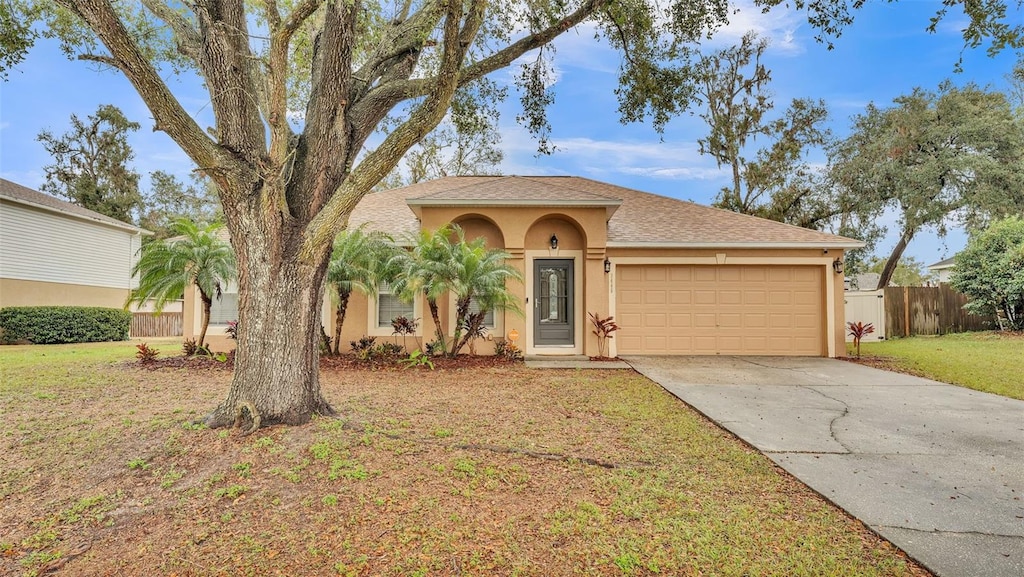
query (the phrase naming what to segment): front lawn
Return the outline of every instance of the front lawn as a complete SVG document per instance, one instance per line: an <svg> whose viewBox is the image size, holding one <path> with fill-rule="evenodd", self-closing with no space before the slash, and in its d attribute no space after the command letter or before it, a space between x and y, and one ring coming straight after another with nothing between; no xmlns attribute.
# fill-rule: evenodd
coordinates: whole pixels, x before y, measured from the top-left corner
<svg viewBox="0 0 1024 577"><path fill-rule="evenodd" d="M880 367L921 376L982 391L1024 400L1024 335L1018 334L993 332L956 333L937 337L918 337L895 339L883 342L862 344L862 352L865 361ZM847 353L854 355L854 350L850 344Z"/></svg>
<svg viewBox="0 0 1024 577"><path fill-rule="evenodd" d="M430 371L324 369L323 385L341 418L319 419L304 427L272 427L248 437L189 425L223 398L231 376L227 367L145 369L135 364L133 344L0 347L0 574L139 575L928 575L925 571L751 449L715 427L649 381L630 371L543 371L516 365Z"/></svg>

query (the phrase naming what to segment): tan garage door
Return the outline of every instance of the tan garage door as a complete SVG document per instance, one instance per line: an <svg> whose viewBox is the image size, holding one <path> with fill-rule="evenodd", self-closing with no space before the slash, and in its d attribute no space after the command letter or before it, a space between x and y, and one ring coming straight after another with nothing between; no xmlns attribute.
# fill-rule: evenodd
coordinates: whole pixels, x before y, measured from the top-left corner
<svg viewBox="0 0 1024 577"><path fill-rule="evenodd" d="M824 354L824 294L822 288L822 268L807 266L751 266L631 265L616 267L616 319L621 329L614 334L618 354L678 354L709 355L720 354L820 356Z"/></svg>

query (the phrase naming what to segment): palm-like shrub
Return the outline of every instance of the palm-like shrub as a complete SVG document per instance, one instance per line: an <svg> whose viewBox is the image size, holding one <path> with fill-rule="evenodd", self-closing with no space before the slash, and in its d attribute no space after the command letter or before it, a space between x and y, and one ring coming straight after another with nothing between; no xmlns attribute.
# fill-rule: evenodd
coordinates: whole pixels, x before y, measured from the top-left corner
<svg viewBox="0 0 1024 577"><path fill-rule="evenodd" d="M373 294L381 282L390 282L394 280L397 263L395 256L397 251L390 238L382 234L365 232L360 228L340 232L334 243L332 255L328 267L326 280L329 289L337 304L335 332L333 342L333 354L339 354L342 328L351 294L355 291L365 294Z"/></svg>
<svg viewBox="0 0 1024 577"><path fill-rule="evenodd" d="M168 301L180 299L187 288L194 286L199 290L202 307L202 325L197 345L203 346L209 322L213 299L220 297L226 285L237 277L235 256L232 247L218 236L221 224L217 223L201 226L184 219L173 221L171 228L177 236L161 241L154 241L142 247L138 261L131 272L139 277L139 285L128 302L140 303L153 299L155 309L160 312Z"/></svg>
<svg viewBox="0 0 1024 577"><path fill-rule="evenodd" d="M452 226L444 226L434 231L424 230L407 239L410 249L399 253L394 260L395 266L399 272L395 279L392 287L402 300L411 301L422 293L427 303L430 314L435 327L435 342L445 354L448 350L446 339L439 313L438 301L447 291L454 276L450 265L452 253L450 239L453 230Z"/></svg>
<svg viewBox="0 0 1024 577"><path fill-rule="evenodd" d="M505 285L507 280L522 280L521 273L505 261L510 257L504 250L486 248L484 238L466 241L464 231L456 225L449 225L432 232L424 231L412 239L412 249L402 257L402 273L399 283L406 298L412 298L421 292L426 298L435 327L437 340L448 356L455 357L480 330L486 312L493 310L510 310L522 314L518 301ZM455 298L456 314L453 337L450 348L440 321L437 302L446 294L450 294ZM475 302L478 307L478 314L471 314L470 305Z"/></svg>

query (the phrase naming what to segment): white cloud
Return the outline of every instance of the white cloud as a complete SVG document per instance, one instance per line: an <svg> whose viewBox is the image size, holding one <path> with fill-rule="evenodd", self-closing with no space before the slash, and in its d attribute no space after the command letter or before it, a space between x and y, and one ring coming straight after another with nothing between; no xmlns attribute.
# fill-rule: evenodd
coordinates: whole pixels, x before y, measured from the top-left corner
<svg viewBox="0 0 1024 577"><path fill-rule="evenodd" d="M5 122L0 122L0 131L1 131L8 128L11 125L10 122L9 122L3 121Z"/></svg>
<svg viewBox="0 0 1024 577"><path fill-rule="evenodd" d="M501 167L504 174L561 174L580 175L607 180L616 180L614 176L651 178L660 180L701 181L712 181L724 178L726 173L715 166L713 160L700 155L695 144L691 142L650 142L626 140L603 140L584 137L556 138L551 141L557 151L549 157L536 157L536 142L522 129L506 128L503 132L503 148L506 153L506 160Z"/></svg>
<svg viewBox="0 0 1024 577"><path fill-rule="evenodd" d="M754 31L762 38L768 38L770 42L769 50L783 55L794 56L804 53L806 49L805 42L810 38L796 34L805 22L803 14L785 6L776 7L766 13L759 7L749 0L741 0L735 4L736 10L728 16L729 23L715 32L709 44L713 46L726 46L737 45L747 31Z"/></svg>

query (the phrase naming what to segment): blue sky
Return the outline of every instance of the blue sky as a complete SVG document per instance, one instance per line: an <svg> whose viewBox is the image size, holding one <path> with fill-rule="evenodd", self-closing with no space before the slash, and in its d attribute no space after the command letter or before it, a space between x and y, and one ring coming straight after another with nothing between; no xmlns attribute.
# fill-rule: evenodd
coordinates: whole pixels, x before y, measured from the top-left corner
<svg viewBox="0 0 1024 577"><path fill-rule="evenodd" d="M798 13L778 8L767 14L741 3L740 10L708 46L722 48L736 42L750 28L772 41L765 62L773 73L773 90L779 111L795 97L822 98L830 106L830 126L839 137L848 134L850 119L872 101L882 106L917 86L933 89L946 78L958 84L970 82L1001 88L1018 55L1008 51L992 59L981 49L963 52L963 73L953 72L963 46L960 30L965 22L963 15L951 14L933 35L924 31L930 17L942 3L932 0L904 1L893 4L869 2L830 51L814 40L815 32ZM538 157L534 140L514 122L518 101L513 93L502 113L502 144L506 157L501 171L506 174L577 175L707 204L727 180L711 159L698 155L696 142L706 131L699 117L686 115L672 121L662 136L643 124L621 125L614 93L618 55L594 42L592 29L582 27L560 39L557 45L555 84L556 100L549 114L556 154ZM67 130L71 113L86 117L102 104L114 104L143 127L129 139L136 153L135 167L144 174L160 169L185 176L192 167L188 159L165 134L152 131L151 116L129 83L114 72L97 72L85 63L68 61L53 43L42 41L0 87L0 176L34 188L43 183L43 167L51 161L35 137L43 128L59 134ZM963 232L954 229L943 242L926 230L910 246L906 253L928 264L951 255L965 244ZM184 107L210 126L208 102L192 79L170 79L171 88L179 92ZM887 255L896 239L888 237L875 251ZM497 81L510 81L509 70L498 72ZM812 155L812 162L824 162L821 152Z"/></svg>

